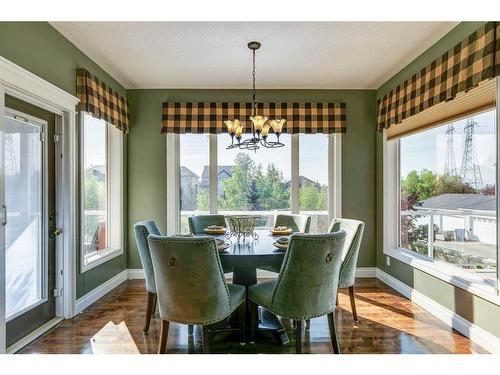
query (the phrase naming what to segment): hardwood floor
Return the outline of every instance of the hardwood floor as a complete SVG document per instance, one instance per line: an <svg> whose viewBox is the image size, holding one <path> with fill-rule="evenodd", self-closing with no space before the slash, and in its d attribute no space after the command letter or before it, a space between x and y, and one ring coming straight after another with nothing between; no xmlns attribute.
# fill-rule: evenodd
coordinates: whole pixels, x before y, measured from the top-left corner
<svg viewBox="0 0 500 375"><path fill-rule="evenodd" d="M440 321L378 280L374 279L358 279L356 289L356 302L359 321L353 322L347 289L341 291L339 296L340 308L335 313L341 353L486 353L486 351ZM124 283L76 317L62 322L53 329L23 349L20 353L92 353L91 338L110 321L116 324L125 323L140 353L156 353L160 330L160 320L157 316L152 319L149 334L142 334L147 295L143 280L132 280ZM283 321L291 340L289 344L282 346L277 343L272 336L257 337L255 345L240 346L238 336L228 337L223 334L217 336L211 341L210 350L214 353L295 353L293 329L287 321ZM171 323L166 353L202 353L200 327L195 327L194 336L188 337L188 326ZM329 335L327 316L311 320L311 330L304 333L303 353L333 353Z"/></svg>

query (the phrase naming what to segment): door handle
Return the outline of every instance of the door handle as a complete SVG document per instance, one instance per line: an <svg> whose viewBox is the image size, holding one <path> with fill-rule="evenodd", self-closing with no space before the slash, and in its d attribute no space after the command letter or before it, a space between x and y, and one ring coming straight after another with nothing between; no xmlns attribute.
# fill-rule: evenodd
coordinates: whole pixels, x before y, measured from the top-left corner
<svg viewBox="0 0 500 375"><path fill-rule="evenodd" d="M2 204L2 226L6 226L8 222L7 219L7 206L4 204Z"/></svg>
<svg viewBox="0 0 500 375"><path fill-rule="evenodd" d="M55 238L55 237L60 235L62 232L62 228L57 228L55 229L49 233L49 238Z"/></svg>

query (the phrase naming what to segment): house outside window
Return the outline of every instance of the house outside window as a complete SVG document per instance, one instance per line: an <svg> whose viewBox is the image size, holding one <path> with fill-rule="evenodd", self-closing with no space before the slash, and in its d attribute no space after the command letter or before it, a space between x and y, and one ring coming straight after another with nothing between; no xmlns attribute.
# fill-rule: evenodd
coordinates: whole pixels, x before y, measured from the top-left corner
<svg viewBox="0 0 500 375"><path fill-rule="evenodd" d="M80 234L81 242L81 268L83 272L123 253L122 244L122 192L123 180L122 161L123 155L122 132L104 121L93 117L89 114L83 112L81 116L81 141L80 145L81 159L81 230Z"/></svg>
<svg viewBox="0 0 500 375"><path fill-rule="evenodd" d="M277 214L301 213L312 216L311 232L326 232L331 218L334 214L330 210L329 201L333 199L329 194L334 192L328 189L329 169L339 169L340 160L332 157L329 148L334 148L334 142L328 141L337 136L340 144L340 135L292 135L285 134L280 138L286 146L279 149L261 149L256 152L250 152L236 149L226 150L227 135L189 134L169 134L171 147L175 150L175 143L178 142L178 160L177 169L179 178L177 183L178 217L179 226L171 227L172 233L189 233L187 218L193 215L216 213L225 215L238 214L253 214L261 216L257 223L257 228L272 228ZM215 172L215 179L210 175ZM171 189L176 189L172 182ZM296 153L298 158L292 156Z"/></svg>

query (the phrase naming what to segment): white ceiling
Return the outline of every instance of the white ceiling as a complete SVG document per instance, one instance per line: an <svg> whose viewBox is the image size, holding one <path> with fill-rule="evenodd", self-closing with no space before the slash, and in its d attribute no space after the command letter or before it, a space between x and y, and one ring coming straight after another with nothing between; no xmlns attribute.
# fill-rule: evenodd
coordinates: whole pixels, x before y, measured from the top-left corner
<svg viewBox="0 0 500 375"><path fill-rule="evenodd" d="M257 88L375 89L428 48L455 26L455 22L233 22L51 22L54 27L124 86L129 89L136 88L249 88L251 83L251 53L246 46L248 41L257 40L263 44L257 55Z"/></svg>

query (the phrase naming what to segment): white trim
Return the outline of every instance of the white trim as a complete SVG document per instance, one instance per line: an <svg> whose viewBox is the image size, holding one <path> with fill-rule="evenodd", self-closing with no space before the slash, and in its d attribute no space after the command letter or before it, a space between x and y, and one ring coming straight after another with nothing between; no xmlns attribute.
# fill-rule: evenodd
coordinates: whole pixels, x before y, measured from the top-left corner
<svg viewBox="0 0 500 375"><path fill-rule="evenodd" d="M76 288L76 271L75 250L77 246L76 238L77 186L76 142L76 106L79 100L72 95L6 59L0 56L0 115L4 113L4 95L6 94L27 102L56 114L56 123L61 141L56 150L63 157L58 159L56 177L60 183L56 184L56 192L57 226L63 228L63 232L58 238L56 244L56 270L57 274L56 283L57 287L63 289L63 296L56 298L56 317L72 317L74 308ZM5 320L0 318L0 353L5 352ZM0 271L5 275L4 264L4 251L1 252ZM5 284L3 283L0 294L4 298Z"/></svg>
<svg viewBox="0 0 500 375"><path fill-rule="evenodd" d="M216 134L208 134L209 142L209 186L215 186L215 189L209 188L209 210L210 214L217 214L218 206L217 208L218 194L218 141L217 143L218 135ZM179 158L179 164L180 162L180 156Z"/></svg>
<svg viewBox="0 0 500 375"><path fill-rule="evenodd" d="M142 269L127 269L127 278L128 280L141 279L145 279L144 270Z"/></svg>
<svg viewBox="0 0 500 375"><path fill-rule="evenodd" d="M6 293L5 281L6 269L5 265L6 261L5 254L6 254L5 243L5 226L0 223L0 354L6 353L6 321L5 317L6 313ZM1 205L5 203L4 188L5 188L4 181L4 167L3 169L4 161L4 135L2 129L4 129L4 117L5 105L4 107L5 92L4 87L0 81L0 211L1 209ZM1 221L3 224L6 218L2 209L2 217Z"/></svg>
<svg viewBox="0 0 500 375"><path fill-rule="evenodd" d="M496 354L500 353L500 339L474 324L465 319L454 312L444 307L425 295L415 290L402 282L379 269L377 271L377 278L421 307L474 342L492 353Z"/></svg>
<svg viewBox="0 0 500 375"><path fill-rule="evenodd" d="M358 278L376 278L377 276L377 268L375 267L357 267L355 277Z"/></svg>
<svg viewBox="0 0 500 375"><path fill-rule="evenodd" d="M440 261L436 261L428 257L415 253L406 249L398 248L390 248L384 250L384 254L400 261L414 268L431 275L441 280L484 299L499 306L500 306L500 297L496 294L495 281L490 279L485 278L480 275L472 272L466 271Z"/></svg>
<svg viewBox="0 0 500 375"><path fill-rule="evenodd" d="M17 352L22 349L33 341L47 332L63 320L65 320L61 317L55 317L35 330L30 333L19 340L7 348L6 351L7 354L12 354Z"/></svg>
<svg viewBox="0 0 500 375"><path fill-rule="evenodd" d="M81 312L95 302L127 280L128 276L128 270L124 270L118 274L97 287L82 297L77 300L75 304L75 315Z"/></svg>
<svg viewBox="0 0 500 375"><path fill-rule="evenodd" d="M167 211L166 215L167 223L167 235L173 235L177 233L179 228L180 213L179 210L179 152L179 135L177 134L167 133L166 138L166 151L167 155L166 168L166 180L167 194L166 198L167 206Z"/></svg>
<svg viewBox="0 0 500 375"><path fill-rule="evenodd" d="M0 56L0 82L5 86L5 93L60 115L66 111L71 112L75 112L75 107L79 100L72 95L28 71L12 62Z"/></svg>
<svg viewBox="0 0 500 375"><path fill-rule="evenodd" d="M342 134L328 134L328 158L329 162L328 169L328 203L329 221L331 222L333 218L342 218Z"/></svg>
<svg viewBox="0 0 500 375"><path fill-rule="evenodd" d="M97 259L93 260L86 264L85 263L85 256L91 254L83 254L83 245L81 248L82 255L81 253L81 273L84 273L94 268L115 258L120 256L124 253L122 248L116 249L109 248L97 251ZM120 226L114 226L117 227L122 227Z"/></svg>
<svg viewBox="0 0 500 375"><path fill-rule="evenodd" d="M499 171L500 153L500 138L499 134L500 124L500 76L496 76L496 107L496 129L497 133L496 140L496 166L495 170L496 174L496 189L498 192L498 188L500 185L500 175ZM500 238L500 225L498 222L498 214L500 211L500 199L497 192L496 196L497 218L496 234L497 242L497 273L496 294L500 296L500 271L499 267L500 261L500 246L498 245L498 241Z"/></svg>
<svg viewBox="0 0 500 375"><path fill-rule="evenodd" d="M299 192L300 160L299 156L300 148L300 139L299 134L292 134L290 138L291 140L290 145L291 159L290 157L291 169L291 187L290 191L291 205L290 209L292 214L299 214Z"/></svg>

